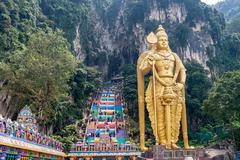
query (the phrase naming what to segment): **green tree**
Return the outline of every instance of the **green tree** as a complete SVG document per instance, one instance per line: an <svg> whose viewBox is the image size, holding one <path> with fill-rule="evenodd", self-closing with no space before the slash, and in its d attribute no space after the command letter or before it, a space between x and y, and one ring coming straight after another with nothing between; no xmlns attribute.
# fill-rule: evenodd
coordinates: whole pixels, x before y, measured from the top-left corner
<svg viewBox="0 0 240 160"><path fill-rule="evenodd" d="M42 13L39 6L38 1L34 0L25 0L17 1L11 0L7 0L5 1L1 1L0 4L0 56L1 58L5 58L10 54L15 51L15 50L23 47L22 45L27 43L28 42L30 33L39 28L44 29L45 29L49 26L49 22L45 16Z"/></svg>
<svg viewBox="0 0 240 160"><path fill-rule="evenodd" d="M74 40L76 32L76 27L77 25L81 25L81 31L83 28L85 32L86 31L86 27L81 24L87 23L88 8L87 4L90 3L85 0L41 0L40 2L40 6L42 10L43 14L45 14L51 20L53 24L52 25L53 27L57 27L63 30L64 32L65 37L71 42ZM81 35L83 35L82 32Z"/></svg>
<svg viewBox="0 0 240 160"><path fill-rule="evenodd" d="M203 111L202 109L203 101L208 97L208 93L211 87L212 87L212 83L210 79L207 74L207 72L203 67L202 65L197 62L193 60L194 61L188 61L185 65L185 66L187 70L186 91L187 95L186 101L189 120L191 123L190 128L194 131L198 130L204 122L203 123L204 117Z"/></svg>
<svg viewBox="0 0 240 160"><path fill-rule="evenodd" d="M204 103L204 108L207 114L212 117L215 121L216 125L218 125L222 127L225 132L227 132L227 136L222 137L222 138L231 140L235 143L237 148L235 149L240 149L240 111L239 113L240 107L240 98L239 100L240 94L239 90L240 84L240 71L238 70L239 71L228 72L224 74L223 75L216 83L216 84L211 90L210 94L208 98ZM221 134L220 133L219 138L221 138Z"/></svg>
<svg viewBox="0 0 240 160"><path fill-rule="evenodd" d="M12 55L6 60L1 62L0 67L1 76L0 79L4 81L2 91L10 92L11 95L21 97L25 100L25 102L30 104L37 115L41 123L45 123L50 120L53 112L52 105L61 97L68 96L67 94L68 86L67 82L72 74L77 64L74 57L70 51L68 42L63 37L63 33L59 31L55 32L51 31L46 32L39 30L31 35L30 36L29 43L21 50L16 51L16 53Z"/></svg>
<svg viewBox="0 0 240 160"><path fill-rule="evenodd" d="M126 16L128 20L129 26L129 28L132 28L136 23L140 23L144 21L144 17L147 12L148 14L150 10L149 10L151 2L149 1L139 0L136 0L132 1L127 1L126 6L127 4Z"/></svg>
<svg viewBox="0 0 240 160"><path fill-rule="evenodd" d="M238 33L232 33L234 34L230 34L222 35L221 40L213 49L213 47L209 47L207 48L207 52L209 59L207 63L207 64L210 69L212 77L211 78L215 80L219 78L222 74L229 71L238 70L240 69L240 34Z"/></svg>
<svg viewBox="0 0 240 160"><path fill-rule="evenodd" d="M187 70L186 89L186 101L188 122L189 134L189 139L190 139L192 143L202 144L206 145L210 140L212 137L211 127L207 126L209 119L206 115L203 110L203 101L208 98L209 91L212 87L212 83L209 77L208 78L208 73L203 67L203 66L196 61L192 60L193 61L187 61L186 65L185 66Z"/></svg>
<svg viewBox="0 0 240 160"><path fill-rule="evenodd" d="M136 67L137 66L129 64L131 65L126 65L122 68L124 80L124 90L123 90L125 101L126 99L129 115L131 117L137 120L138 112L136 112L137 108L137 82L136 71Z"/></svg>
<svg viewBox="0 0 240 160"><path fill-rule="evenodd" d="M86 66L81 63L79 63L76 68L75 71L74 76L73 74L68 82L68 84L70 88L69 93L71 96L71 100L70 102L69 97L62 97L58 99L53 106L53 119L54 128L53 133L58 132L65 126L74 123L82 118L86 108L89 107L87 103L89 98L90 97L94 96L94 94L100 85L101 83L101 73L95 68Z"/></svg>
<svg viewBox="0 0 240 160"><path fill-rule="evenodd" d="M238 32L239 34L240 30L239 28L240 24L240 18L238 17L235 18L227 24L227 28L226 26L227 31L229 31L231 33L237 33Z"/></svg>
<svg viewBox="0 0 240 160"><path fill-rule="evenodd" d="M180 23L177 27L175 33L176 31L175 35L176 33L176 38L177 38L179 43L182 48L183 46L183 48L187 46L188 41L189 37L190 29L187 25L181 24Z"/></svg>
<svg viewBox="0 0 240 160"><path fill-rule="evenodd" d="M62 142L63 146L63 150L66 154L67 153L70 151L71 147L72 144L76 143L77 139L79 138L76 126L75 124L73 124L65 126L62 130L55 135L51 136L55 139L61 142Z"/></svg>
<svg viewBox="0 0 240 160"><path fill-rule="evenodd" d="M71 78L69 84L71 88L71 90L70 90L74 101L77 106L80 107L87 104L86 103L87 99L91 96L89 95L93 96L91 95L96 92L101 83L101 76L102 74L97 69L92 67L88 67L82 64L79 64L76 69L75 73Z"/></svg>

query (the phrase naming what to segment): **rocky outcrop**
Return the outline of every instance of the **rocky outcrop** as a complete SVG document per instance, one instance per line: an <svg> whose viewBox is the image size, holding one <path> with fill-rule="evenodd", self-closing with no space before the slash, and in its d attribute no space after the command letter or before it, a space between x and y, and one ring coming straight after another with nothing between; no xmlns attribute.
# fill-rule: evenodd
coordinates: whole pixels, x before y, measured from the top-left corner
<svg viewBox="0 0 240 160"><path fill-rule="evenodd" d="M117 74L109 71L109 66L111 66L111 55L117 56L121 65L131 63L135 63L140 53L148 48L145 39L147 34L157 28L158 24L163 24L169 35L170 43L172 50L178 53L181 58L185 61L188 59L195 59L207 69L207 63L208 57L206 52L206 48L213 45L214 41L211 33L212 27L210 21L204 18L199 18L206 16L204 15L198 15L194 17L192 15L195 6L201 14L204 14L204 9L214 12L212 8L205 6L200 2L194 2L193 6L184 1L177 1L169 0L167 4L162 5L162 1L152 0L148 2L144 1L139 1L134 3L126 0L117 0L115 1L104 1L100 4L93 1L91 3L90 12L92 16L91 18L94 24L94 31L93 31L95 39L98 44L97 52L105 52L107 57L103 69L108 75ZM86 53L83 48L77 47L80 46L77 35L74 42L75 50L77 50L77 57L81 59L87 57L82 55L82 53ZM143 11L143 17L139 14L133 13ZM78 33L79 28L75 27ZM131 15L137 15L132 17ZM92 47L96 49L95 46Z"/></svg>
<svg viewBox="0 0 240 160"><path fill-rule="evenodd" d="M80 30L79 30L80 28L79 23L76 27L76 37L73 42L73 47L76 54L77 59L82 60L84 60L86 55L82 52L82 49L80 37Z"/></svg>
<svg viewBox="0 0 240 160"><path fill-rule="evenodd" d="M238 0L226 0L221 2L220 2L215 5L214 7L219 11L223 13L227 21L232 21L234 19L239 17L240 15L240 1Z"/></svg>

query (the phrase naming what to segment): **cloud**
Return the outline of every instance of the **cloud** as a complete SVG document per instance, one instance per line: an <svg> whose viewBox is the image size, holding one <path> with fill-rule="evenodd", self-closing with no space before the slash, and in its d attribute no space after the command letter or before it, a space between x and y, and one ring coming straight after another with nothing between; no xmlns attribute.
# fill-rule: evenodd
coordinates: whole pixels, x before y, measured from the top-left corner
<svg viewBox="0 0 240 160"><path fill-rule="evenodd" d="M215 4L221 1L224 1L222 0L200 0L203 2L210 5Z"/></svg>

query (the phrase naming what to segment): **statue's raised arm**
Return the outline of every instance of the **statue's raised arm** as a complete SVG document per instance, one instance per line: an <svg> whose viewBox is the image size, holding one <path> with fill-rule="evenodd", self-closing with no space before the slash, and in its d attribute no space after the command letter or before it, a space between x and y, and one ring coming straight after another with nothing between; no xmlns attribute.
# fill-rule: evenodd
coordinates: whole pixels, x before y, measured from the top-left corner
<svg viewBox="0 0 240 160"><path fill-rule="evenodd" d="M177 148L177 144L179 134L180 126L180 122L182 119L182 125L184 140L184 144L185 148L189 148L188 143L186 119L185 96L184 89L186 78L186 71L180 59L177 54L172 52L168 44L168 37L163 27L159 26L156 33L157 34L151 33L147 36L147 41L150 45L151 49L142 53L139 57L137 67L138 89L139 118L140 130L140 146L142 150L145 150L145 140L144 103L146 99L147 108L149 115L156 142L156 144L164 145L168 148ZM152 73L147 89L145 93L146 97L144 97L144 76L149 73Z"/></svg>

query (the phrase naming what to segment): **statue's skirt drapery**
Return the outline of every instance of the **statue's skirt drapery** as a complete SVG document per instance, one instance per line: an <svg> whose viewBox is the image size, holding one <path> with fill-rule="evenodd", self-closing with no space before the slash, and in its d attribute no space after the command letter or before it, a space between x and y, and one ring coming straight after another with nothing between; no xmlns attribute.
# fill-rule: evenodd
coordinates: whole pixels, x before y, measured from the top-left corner
<svg viewBox="0 0 240 160"><path fill-rule="evenodd" d="M156 123L154 118L155 116L154 108L153 89L152 77L151 76L146 92L146 96L147 110L148 110L152 128L153 130L154 136L159 138L159 143L165 145L166 145L166 126L165 119L166 121L165 112L165 108L166 106L163 99L164 93L164 89L167 89L157 81L156 82L156 91L155 96L156 94L157 114L157 133L156 131L155 127ZM171 143L176 144L178 140L178 138L180 127L180 122L182 110L183 98L183 91L178 90L178 89L177 85L173 90L174 94L176 95L172 102L170 106L170 111L171 115L170 119L171 131ZM156 133L159 135L155 135ZM165 78L168 79L170 78Z"/></svg>

